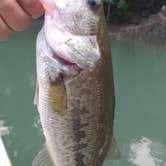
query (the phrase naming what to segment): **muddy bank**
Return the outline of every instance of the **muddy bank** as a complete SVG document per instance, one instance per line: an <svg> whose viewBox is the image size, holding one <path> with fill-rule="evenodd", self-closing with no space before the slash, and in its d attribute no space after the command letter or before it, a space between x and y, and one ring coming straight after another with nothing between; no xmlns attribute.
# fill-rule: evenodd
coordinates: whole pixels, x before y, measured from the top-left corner
<svg viewBox="0 0 166 166"><path fill-rule="evenodd" d="M108 25L109 27L110 35L113 36L118 39L125 39L142 40L148 42L150 42L166 44L166 7L163 7L161 11L158 14L152 15L148 18L143 18L140 23L139 25L128 24L122 25ZM136 17L135 19L137 19Z"/></svg>

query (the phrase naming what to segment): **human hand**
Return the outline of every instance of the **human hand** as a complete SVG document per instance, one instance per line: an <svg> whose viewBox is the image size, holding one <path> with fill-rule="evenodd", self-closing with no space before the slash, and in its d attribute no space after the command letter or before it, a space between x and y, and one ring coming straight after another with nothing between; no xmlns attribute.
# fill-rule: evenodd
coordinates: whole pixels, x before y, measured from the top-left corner
<svg viewBox="0 0 166 166"><path fill-rule="evenodd" d="M0 41L4 41L5 40L11 35L13 31L22 31L26 29L30 24L33 18L37 18L41 16L42 15L44 11L42 6L39 1L40 0L0 0Z"/></svg>

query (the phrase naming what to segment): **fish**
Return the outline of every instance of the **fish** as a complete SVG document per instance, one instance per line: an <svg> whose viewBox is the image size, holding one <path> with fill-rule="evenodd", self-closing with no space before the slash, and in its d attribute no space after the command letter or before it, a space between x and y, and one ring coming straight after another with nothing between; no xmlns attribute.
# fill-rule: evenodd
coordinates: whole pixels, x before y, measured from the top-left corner
<svg viewBox="0 0 166 166"><path fill-rule="evenodd" d="M115 97L112 62L110 45L104 13L102 0L41 0L46 11L43 26L37 37L36 52L36 63L37 75L35 100L34 101L37 107L45 140L45 144L37 155L33 161L32 166L101 166L107 156L112 156L117 157L119 154L116 142L113 136L113 131L115 111Z"/></svg>

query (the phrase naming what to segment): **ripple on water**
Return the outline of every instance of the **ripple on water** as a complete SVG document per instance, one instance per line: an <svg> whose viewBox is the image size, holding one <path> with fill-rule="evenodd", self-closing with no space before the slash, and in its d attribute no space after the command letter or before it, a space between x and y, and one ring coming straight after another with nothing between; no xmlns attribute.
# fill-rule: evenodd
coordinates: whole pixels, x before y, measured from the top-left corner
<svg viewBox="0 0 166 166"><path fill-rule="evenodd" d="M2 120L0 120L0 137L5 135L9 135L11 131L11 127L9 127L5 126L5 122Z"/></svg>
<svg viewBox="0 0 166 166"><path fill-rule="evenodd" d="M150 140L149 138L143 137L144 138L132 140L130 144L129 159L130 162L135 166L166 166L166 147L161 143Z"/></svg>

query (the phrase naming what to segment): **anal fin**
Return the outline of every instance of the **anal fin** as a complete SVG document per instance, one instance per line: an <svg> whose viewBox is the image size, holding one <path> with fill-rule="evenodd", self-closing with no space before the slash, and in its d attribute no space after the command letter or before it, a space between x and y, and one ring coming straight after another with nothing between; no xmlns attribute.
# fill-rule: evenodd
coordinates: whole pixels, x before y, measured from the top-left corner
<svg viewBox="0 0 166 166"><path fill-rule="evenodd" d="M33 161L32 166L55 166L48 152L46 145L44 145L42 149L37 155Z"/></svg>
<svg viewBox="0 0 166 166"><path fill-rule="evenodd" d="M120 153L118 145L115 138L113 137L111 142L109 150L105 159L106 160L119 160L120 158Z"/></svg>

